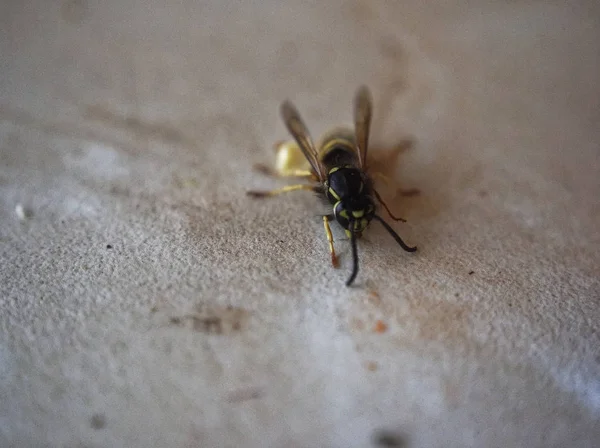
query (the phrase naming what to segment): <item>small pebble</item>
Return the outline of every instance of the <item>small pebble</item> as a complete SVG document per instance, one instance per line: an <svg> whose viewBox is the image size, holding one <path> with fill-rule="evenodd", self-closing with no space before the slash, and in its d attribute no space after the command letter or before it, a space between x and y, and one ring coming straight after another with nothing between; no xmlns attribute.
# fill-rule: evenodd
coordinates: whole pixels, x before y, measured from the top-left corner
<svg viewBox="0 0 600 448"><path fill-rule="evenodd" d="M29 218L31 214L28 210L27 211L23 205L24 204L18 203L15 208L15 212L19 220L23 221Z"/></svg>

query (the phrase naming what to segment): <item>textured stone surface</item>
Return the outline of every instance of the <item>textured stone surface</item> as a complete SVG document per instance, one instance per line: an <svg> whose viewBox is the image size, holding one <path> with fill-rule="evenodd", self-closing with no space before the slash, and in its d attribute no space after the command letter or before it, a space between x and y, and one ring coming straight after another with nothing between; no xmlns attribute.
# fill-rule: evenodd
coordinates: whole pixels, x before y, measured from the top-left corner
<svg viewBox="0 0 600 448"><path fill-rule="evenodd" d="M566 6L558 2L405 2L361 1L301 3L288 1L210 2L9 0L0 6L0 446L229 446L262 447L469 446L588 447L600 438L600 108L600 9L591 1ZM372 156L407 139L413 142L394 168L384 161L395 182L382 190L408 223L394 226L408 243L420 246L416 254L403 253L376 223L360 243L361 267L355 288L343 287L350 268L349 245L339 228L333 228L343 266L332 270L319 216L323 205L306 192L260 202L247 199L244 190L285 184L252 172L251 164L273 162L272 143L287 136L276 109L285 97L297 103L315 137L332 125L351 122L351 96L359 83L369 83L376 98ZM396 189L419 188L419 196L402 196Z"/></svg>

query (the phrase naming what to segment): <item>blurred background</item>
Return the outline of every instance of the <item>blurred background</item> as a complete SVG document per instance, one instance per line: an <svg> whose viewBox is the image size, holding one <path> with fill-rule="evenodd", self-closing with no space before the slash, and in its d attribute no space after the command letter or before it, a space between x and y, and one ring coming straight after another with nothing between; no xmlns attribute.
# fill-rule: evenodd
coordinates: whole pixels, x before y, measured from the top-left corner
<svg viewBox="0 0 600 448"><path fill-rule="evenodd" d="M573 3L524 1L441 2L358 0L320 2L148 0L4 0L0 10L0 445L76 447L384 447L593 446L600 437L600 105L600 7L593 0ZM306 191L261 201L246 197L246 190L277 188L287 183L253 171L253 164L274 164L273 143L288 137L277 110L284 99L295 102L315 139L332 126L352 123L352 95L360 83L370 85L375 100L370 155L392 180L380 188L392 209L409 221L392 226L418 253L406 254L376 222L359 243L361 268L354 288L343 286L351 268L349 243L339 227L332 228L342 266L332 269L321 218L323 203Z"/></svg>

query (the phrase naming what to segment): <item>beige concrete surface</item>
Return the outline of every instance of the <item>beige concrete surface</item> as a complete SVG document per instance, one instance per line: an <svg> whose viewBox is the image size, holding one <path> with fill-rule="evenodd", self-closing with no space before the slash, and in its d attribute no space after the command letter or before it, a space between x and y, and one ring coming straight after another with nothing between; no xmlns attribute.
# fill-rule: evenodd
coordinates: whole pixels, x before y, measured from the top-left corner
<svg viewBox="0 0 600 448"><path fill-rule="evenodd" d="M600 441L600 9L595 2L485 1L481 2L291 1L4 0L0 6L0 447L593 447ZM394 210L409 220L393 227L420 251L407 255L375 222L360 243L361 269L354 288L343 286L350 270L349 244L340 228L333 228L342 266L331 269L320 215L325 207L308 192L258 202L244 196L248 188L270 188L286 184L252 171L252 163L273 163L272 143L288 137L277 111L285 97L295 101L315 137L333 125L350 123L352 93L361 82L370 85L375 99L372 154L394 179L382 189ZM404 141L412 142L393 165L384 152ZM421 195L404 196L398 191L417 188Z"/></svg>

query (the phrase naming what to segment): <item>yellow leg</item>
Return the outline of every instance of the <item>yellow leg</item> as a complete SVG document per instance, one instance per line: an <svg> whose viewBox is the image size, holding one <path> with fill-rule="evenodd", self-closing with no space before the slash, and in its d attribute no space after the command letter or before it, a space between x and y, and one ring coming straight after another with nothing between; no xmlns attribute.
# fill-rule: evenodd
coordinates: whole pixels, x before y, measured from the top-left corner
<svg viewBox="0 0 600 448"><path fill-rule="evenodd" d="M268 191L247 191L247 195L259 198L270 197L278 195L284 193L293 191L300 190L316 191L315 186L304 184L299 184L295 185L291 185L283 187L282 188Z"/></svg>
<svg viewBox="0 0 600 448"><path fill-rule="evenodd" d="M253 166L255 169L263 174L275 177L279 177L283 178L288 177L293 177L311 179L315 179L316 181L316 176L310 170L300 169L289 169L278 171L274 170L267 166L262 164L257 164Z"/></svg>
<svg viewBox="0 0 600 448"><path fill-rule="evenodd" d="M285 177L299 177L312 178L316 179L316 176L309 170L295 169L294 169L283 172L281 175Z"/></svg>
<svg viewBox="0 0 600 448"><path fill-rule="evenodd" d="M331 255L331 260L333 267L337 268L338 266L338 261L333 244L333 238L331 230L329 224L329 216L323 216L323 221Z"/></svg>

